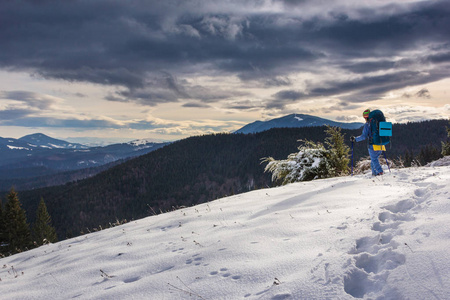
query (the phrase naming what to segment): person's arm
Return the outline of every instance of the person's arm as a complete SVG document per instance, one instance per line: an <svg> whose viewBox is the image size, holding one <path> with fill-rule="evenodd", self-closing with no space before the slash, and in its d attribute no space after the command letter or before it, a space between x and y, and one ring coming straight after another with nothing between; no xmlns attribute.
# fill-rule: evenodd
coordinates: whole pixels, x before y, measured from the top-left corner
<svg viewBox="0 0 450 300"><path fill-rule="evenodd" d="M359 142L364 140L368 138L369 134L369 123L365 123L364 128L363 126L363 131L361 135L355 138L356 142Z"/></svg>

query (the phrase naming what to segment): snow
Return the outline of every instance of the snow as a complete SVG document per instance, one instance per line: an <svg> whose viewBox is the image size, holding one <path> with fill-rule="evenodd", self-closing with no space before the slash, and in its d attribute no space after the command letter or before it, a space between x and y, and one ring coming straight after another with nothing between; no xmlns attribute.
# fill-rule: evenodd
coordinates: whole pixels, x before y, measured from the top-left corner
<svg viewBox="0 0 450 300"><path fill-rule="evenodd" d="M134 140L127 143L133 146L140 146L152 143L151 140L145 139L137 139L139 140Z"/></svg>
<svg viewBox="0 0 450 300"><path fill-rule="evenodd" d="M68 145L67 147L64 145L58 145L50 143L48 143L48 146L42 145L40 146L42 147L53 148L60 149L64 149L71 146L72 145Z"/></svg>
<svg viewBox="0 0 450 300"><path fill-rule="evenodd" d="M135 147L134 151L139 151L145 149L151 148L154 147L153 142L149 141L151 140L144 139L140 139L138 140L134 140L127 143L128 144L134 147Z"/></svg>
<svg viewBox="0 0 450 300"><path fill-rule="evenodd" d="M0 290L2 299L305 299L450 299L450 227L448 223L450 211L450 166L394 169L383 176L373 177L367 174L290 184L282 187L259 190L224 198L208 203L134 221L124 225L44 246L0 260Z"/></svg>
<svg viewBox="0 0 450 300"><path fill-rule="evenodd" d="M302 121L305 120L300 117L297 117L296 115L295 119L297 119L298 121Z"/></svg>
<svg viewBox="0 0 450 300"><path fill-rule="evenodd" d="M440 166L450 166L450 156L446 156L438 160L432 162L426 165L427 166L435 167Z"/></svg>
<svg viewBox="0 0 450 300"><path fill-rule="evenodd" d="M6 145L9 149L14 150L30 150L29 148L21 147L14 146L8 145Z"/></svg>

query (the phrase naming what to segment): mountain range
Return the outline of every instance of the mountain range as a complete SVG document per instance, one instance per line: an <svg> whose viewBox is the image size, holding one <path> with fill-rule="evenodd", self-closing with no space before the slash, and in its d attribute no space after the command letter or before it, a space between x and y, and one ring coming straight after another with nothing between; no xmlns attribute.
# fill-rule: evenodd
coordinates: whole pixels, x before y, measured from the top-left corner
<svg viewBox="0 0 450 300"><path fill-rule="evenodd" d="M169 143L155 143L144 140L140 140L132 141L127 143L115 144L102 147L89 147L81 144L69 142L53 138L41 133L38 133L22 137L18 139L10 138L0 138L0 179L23 178L28 178L38 176L49 175L62 172L102 166L116 161L138 156L148 153L168 144Z"/></svg>
<svg viewBox="0 0 450 300"><path fill-rule="evenodd" d="M335 127L339 127L343 129L356 129L360 128L365 124L358 122L348 123L342 122L338 122L325 119L318 117L305 114L291 114L286 116L265 121L256 121L252 123L246 125L235 132L236 133L245 133L243 134L262 132L274 128L292 128L311 127L329 125Z"/></svg>
<svg viewBox="0 0 450 300"><path fill-rule="evenodd" d="M52 175L62 172L85 169L102 166L121 160L142 155L164 146L169 143L157 143L144 140L137 140L126 143L121 143L104 146L91 147L81 144L53 138L41 133L36 133L16 139L0 137L0 179L23 178ZM244 134L261 132L274 128L296 128L328 125L340 127L346 129L354 129L362 127L363 123L342 123L304 114L292 114L283 117L265 121L256 121L245 126L235 132Z"/></svg>

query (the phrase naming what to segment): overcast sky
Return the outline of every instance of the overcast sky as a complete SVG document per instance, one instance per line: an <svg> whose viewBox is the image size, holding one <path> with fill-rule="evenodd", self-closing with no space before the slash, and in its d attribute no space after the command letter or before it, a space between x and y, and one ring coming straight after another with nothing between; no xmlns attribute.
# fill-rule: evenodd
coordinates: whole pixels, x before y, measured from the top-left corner
<svg viewBox="0 0 450 300"><path fill-rule="evenodd" d="M0 136L17 138L30 133L41 132L56 138L79 137L122 138L129 140L140 138L174 140L193 135L233 131L250 122L269 119L293 113L303 113L340 121L361 121L362 111L367 108L381 108L392 122L402 122L450 117L450 1L358 0L130 0L81 0L62 1L42 0L17 1L3 0L0 4Z"/></svg>

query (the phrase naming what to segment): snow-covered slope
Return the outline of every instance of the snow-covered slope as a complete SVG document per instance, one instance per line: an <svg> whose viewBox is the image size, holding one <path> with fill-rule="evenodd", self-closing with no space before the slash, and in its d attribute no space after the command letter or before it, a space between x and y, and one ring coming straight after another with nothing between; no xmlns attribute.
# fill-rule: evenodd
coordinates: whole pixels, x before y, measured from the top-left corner
<svg viewBox="0 0 450 300"><path fill-rule="evenodd" d="M216 200L212 202L134 221L121 226L45 246L0 260L0 290L2 299L272 299L406 299L450 299L450 166L440 166L394 170L380 178L363 175L292 184L280 188L264 189Z"/></svg>

